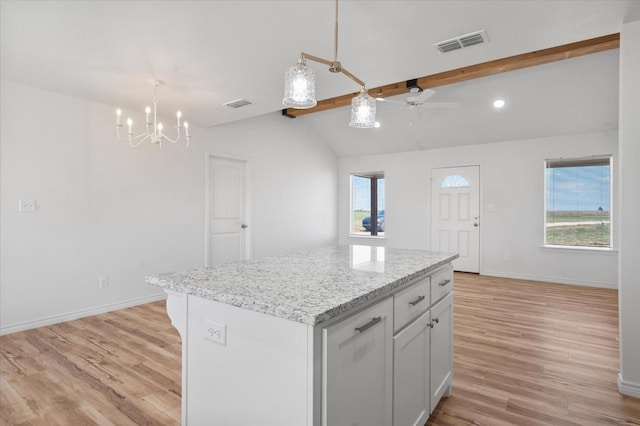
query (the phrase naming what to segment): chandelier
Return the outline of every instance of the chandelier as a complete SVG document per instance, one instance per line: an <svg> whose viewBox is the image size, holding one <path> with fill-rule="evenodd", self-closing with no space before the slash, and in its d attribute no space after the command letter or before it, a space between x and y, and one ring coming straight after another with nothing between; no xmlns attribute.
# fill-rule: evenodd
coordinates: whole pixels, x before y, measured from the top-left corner
<svg viewBox="0 0 640 426"><path fill-rule="evenodd" d="M164 127L162 123L157 121L157 87L165 84L161 80L149 79L149 83L154 87L153 108L153 116L151 116L151 109L148 105L145 109L145 131L134 136L133 129L133 120L129 116L126 123L128 127L127 137L123 138L120 133L123 126L121 119L122 113L121 109L116 109L116 131L118 139L124 141L128 141L131 147L135 147L147 141L157 145L161 148L163 141L167 141L184 148L188 147L190 138L189 133L189 124L185 121L181 123L182 113L178 110L176 114L177 119L175 139L168 136L163 132ZM180 142L181 138L181 129L184 129L185 137L184 142Z"/></svg>
<svg viewBox="0 0 640 426"><path fill-rule="evenodd" d="M343 74L361 86L359 94L352 99L351 118L349 126L357 128L369 128L376 127L375 117L376 111L375 99L368 94L364 82L345 69L337 59L338 51L338 0L335 1L334 48L333 62L301 51L298 61L285 73L285 94L282 102L284 106L299 109L307 109L316 106L317 102L315 96L315 75L312 69L307 66L307 60L328 65L330 72Z"/></svg>

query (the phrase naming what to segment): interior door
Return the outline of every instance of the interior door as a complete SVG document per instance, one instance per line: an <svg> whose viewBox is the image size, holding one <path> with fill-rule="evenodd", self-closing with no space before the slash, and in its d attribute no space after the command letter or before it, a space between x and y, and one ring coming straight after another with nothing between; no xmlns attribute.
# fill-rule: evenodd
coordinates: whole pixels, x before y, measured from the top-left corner
<svg viewBox="0 0 640 426"><path fill-rule="evenodd" d="M432 169L431 174L431 249L436 251L449 252L458 252L460 257L453 262L454 270L468 272L479 273L480 241L480 230L479 171L479 166L457 167Z"/></svg>
<svg viewBox="0 0 640 426"><path fill-rule="evenodd" d="M210 156L208 162L207 219L207 225L206 266L243 260L248 258L248 246L249 230L246 218L247 214L246 191L246 161L214 156Z"/></svg>

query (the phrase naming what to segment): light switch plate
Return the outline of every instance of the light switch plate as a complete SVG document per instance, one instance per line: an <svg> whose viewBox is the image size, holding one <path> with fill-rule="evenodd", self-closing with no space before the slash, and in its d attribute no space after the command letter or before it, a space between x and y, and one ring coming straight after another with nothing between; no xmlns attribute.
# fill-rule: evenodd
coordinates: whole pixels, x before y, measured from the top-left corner
<svg viewBox="0 0 640 426"><path fill-rule="evenodd" d="M205 338L213 341L226 347L226 325L206 319L205 322Z"/></svg>
<svg viewBox="0 0 640 426"><path fill-rule="evenodd" d="M21 199L19 202L18 211L21 212L35 212L36 210L36 200Z"/></svg>

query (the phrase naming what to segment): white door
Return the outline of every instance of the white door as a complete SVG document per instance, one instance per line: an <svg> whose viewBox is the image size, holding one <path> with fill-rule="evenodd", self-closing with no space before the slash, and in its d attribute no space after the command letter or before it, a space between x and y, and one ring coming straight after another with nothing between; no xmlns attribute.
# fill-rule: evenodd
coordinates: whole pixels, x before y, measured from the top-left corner
<svg viewBox="0 0 640 426"><path fill-rule="evenodd" d="M479 273L480 241L479 234L480 221L479 182L479 166L431 169L431 250L438 251L459 253L459 258L453 262L454 270L468 272Z"/></svg>
<svg viewBox="0 0 640 426"><path fill-rule="evenodd" d="M248 225L246 221L246 161L210 156L208 160L207 222L206 266L243 260L248 259Z"/></svg>

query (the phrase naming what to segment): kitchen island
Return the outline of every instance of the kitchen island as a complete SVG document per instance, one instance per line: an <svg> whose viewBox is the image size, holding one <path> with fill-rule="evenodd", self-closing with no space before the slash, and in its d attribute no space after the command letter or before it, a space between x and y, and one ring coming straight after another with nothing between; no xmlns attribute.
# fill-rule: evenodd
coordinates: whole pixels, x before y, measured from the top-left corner
<svg viewBox="0 0 640 426"><path fill-rule="evenodd" d="M182 338L182 424L187 425L355 425L405 425L426 420L440 398L450 392L452 372L452 295L453 279L451 263L458 255L422 251L363 246L340 246L299 252L284 256L148 276L147 283L162 287L168 293L167 312Z"/></svg>

